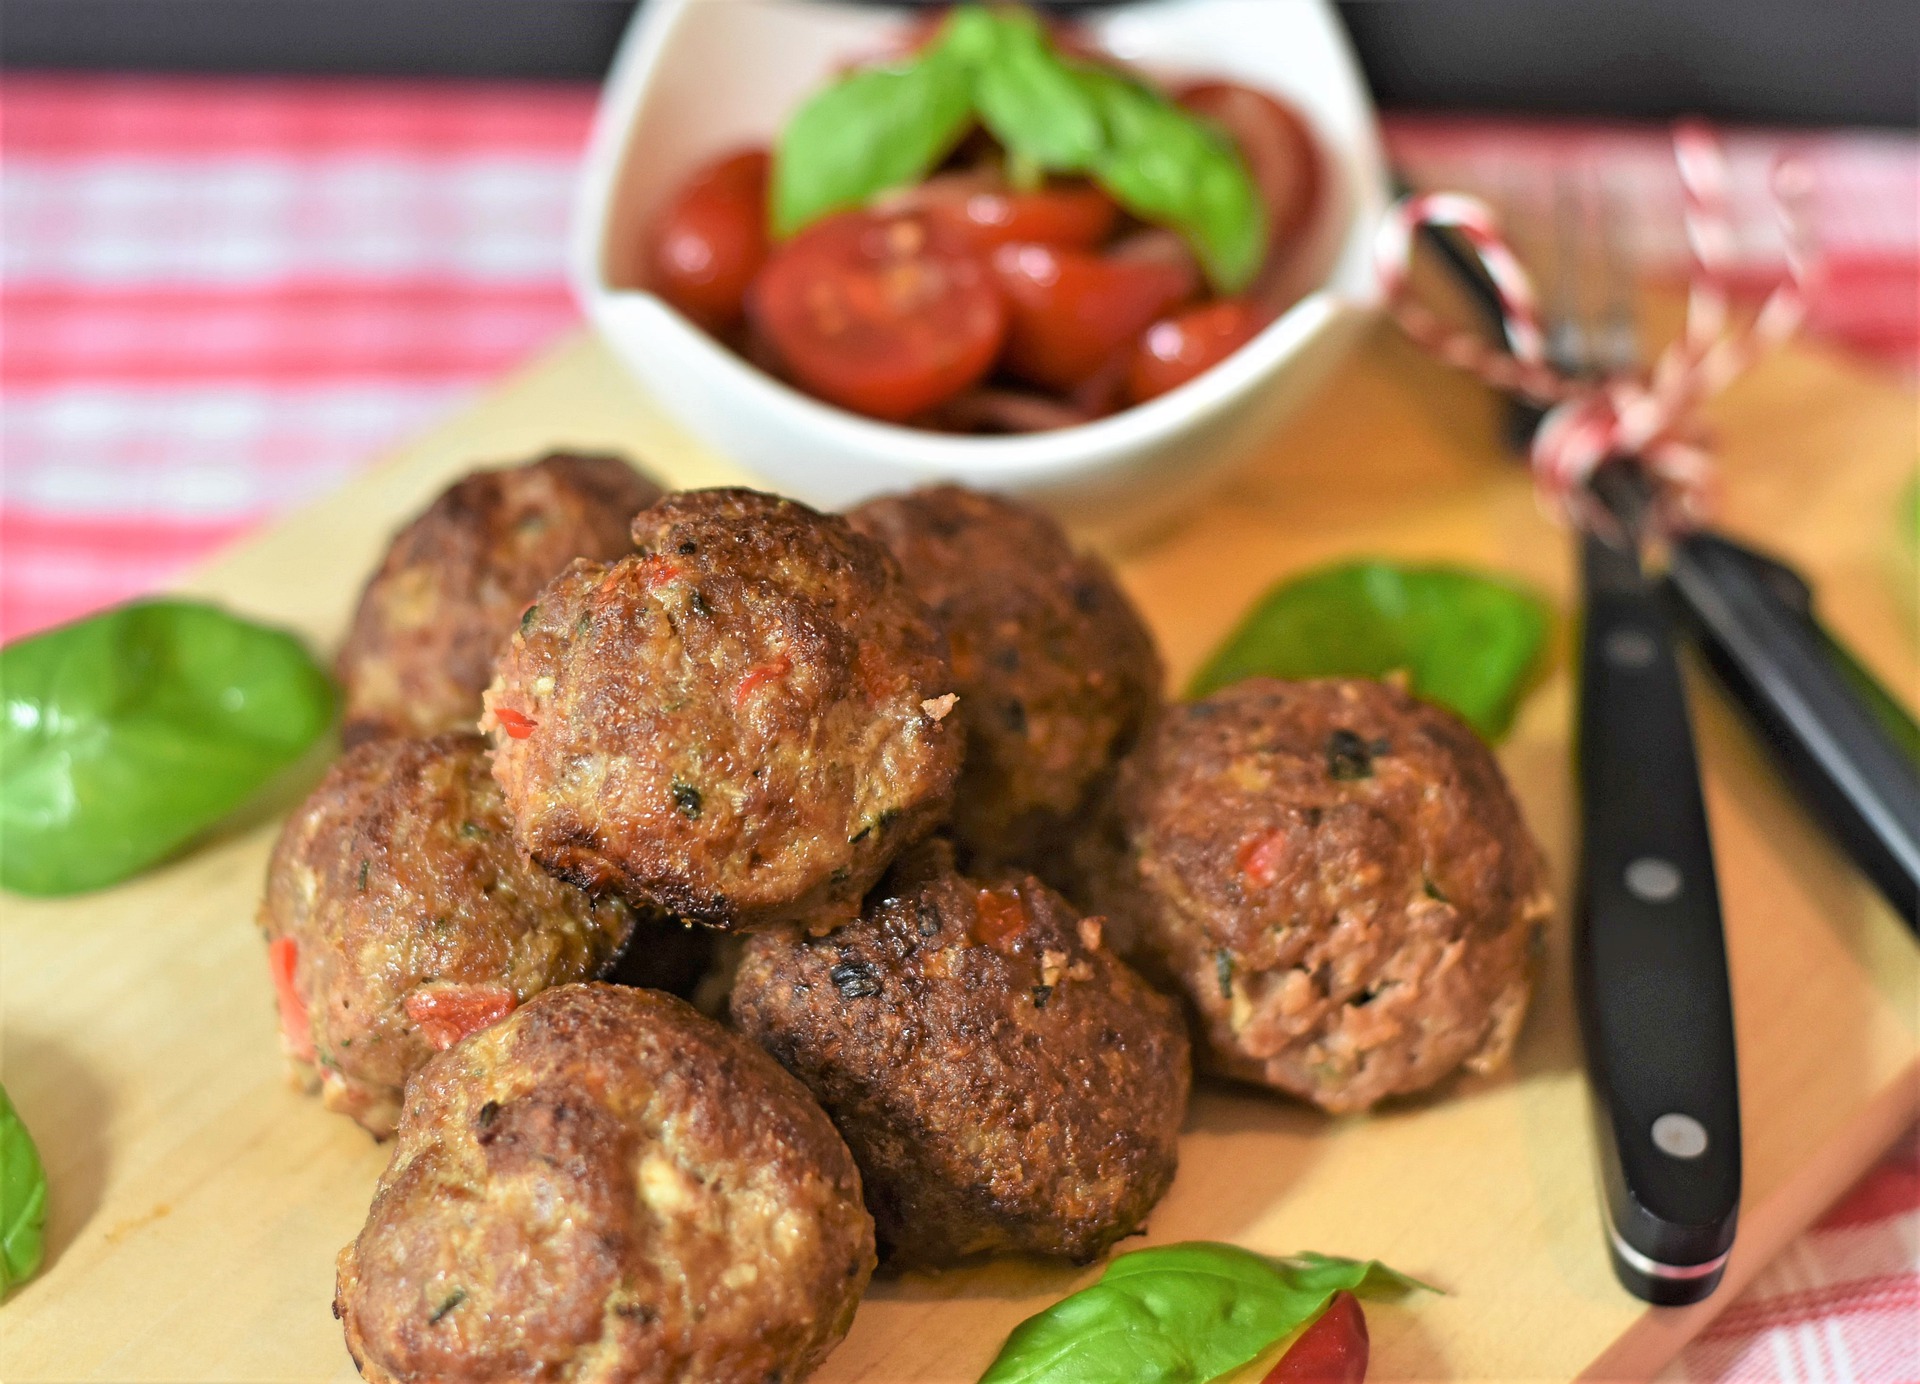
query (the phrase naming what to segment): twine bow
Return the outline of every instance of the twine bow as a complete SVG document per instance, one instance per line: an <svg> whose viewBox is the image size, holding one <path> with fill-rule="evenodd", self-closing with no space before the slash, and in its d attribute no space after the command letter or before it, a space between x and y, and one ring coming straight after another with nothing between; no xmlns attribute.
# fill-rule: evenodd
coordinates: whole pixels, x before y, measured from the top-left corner
<svg viewBox="0 0 1920 1384"><path fill-rule="evenodd" d="M1771 206L1784 234L1787 274L1742 330L1731 326L1727 277L1734 244L1728 209L1726 165L1719 141L1705 124L1683 121L1673 131L1692 265L1684 330L1649 369L1584 380L1563 375L1548 362L1534 290L1528 275L1504 239L1492 210L1475 197L1446 192L1409 195L1390 208L1375 239L1375 260L1389 310L1407 335L1443 360L1502 390L1523 396L1547 411L1531 443L1530 463L1542 505L1578 526L1607 528L1613 521L1586 486L1596 469L1610 458L1635 458L1651 483L1655 506L1649 520L1666 533L1691 528L1704 518L1711 467L1709 440L1697 416L1698 407L1795 330L1803 317L1810 269L1799 218L1792 213L1801 191L1798 168L1783 164L1773 171ZM1508 350L1444 321L1410 295L1408 280L1417 232L1427 226L1453 229L1472 247L1499 297Z"/></svg>

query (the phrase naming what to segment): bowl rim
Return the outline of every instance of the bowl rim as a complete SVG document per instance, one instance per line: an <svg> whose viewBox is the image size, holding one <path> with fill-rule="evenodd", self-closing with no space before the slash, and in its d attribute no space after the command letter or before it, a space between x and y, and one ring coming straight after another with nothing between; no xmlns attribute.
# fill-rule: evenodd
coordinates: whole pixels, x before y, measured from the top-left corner
<svg viewBox="0 0 1920 1384"><path fill-rule="evenodd" d="M1351 46L1328 0L1285 0L1315 12L1340 54L1363 103L1365 117L1357 146L1341 152L1357 166L1347 227L1331 243L1328 275L1230 356L1165 394L1084 423L1036 432L988 435L947 433L876 420L818 399L737 355L647 288L619 288L608 281L605 251L611 234L615 193L626 164L638 109L680 22L695 7L727 0L648 0L631 21L605 81L588 142L569 237L569 280L585 315L619 353L620 325L637 321L651 335L665 335L672 350L699 354L710 372L753 400L775 423L800 429L854 455L883 456L902 469L941 473L964 466L970 474L1071 471L1174 439L1274 374L1343 313L1375 316L1384 304L1380 284L1364 257L1361 291L1335 289L1329 281L1372 232L1389 198L1385 160L1371 98ZM1220 0L1151 0L1137 9L1174 9ZM848 4L823 4L823 11L859 12ZM884 23L888 12L876 8L870 17Z"/></svg>

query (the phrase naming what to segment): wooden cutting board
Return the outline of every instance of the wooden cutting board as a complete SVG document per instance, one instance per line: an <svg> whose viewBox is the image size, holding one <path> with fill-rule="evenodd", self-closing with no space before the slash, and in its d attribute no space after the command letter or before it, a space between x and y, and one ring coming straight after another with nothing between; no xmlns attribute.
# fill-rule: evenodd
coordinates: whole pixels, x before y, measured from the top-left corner
<svg viewBox="0 0 1920 1384"><path fill-rule="evenodd" d="M1554 930L1533 1012L1512 1074L1366 1118L1330 1119L1276 1099L1212 1088L1194 1102L1175 1188L1150 1219L1151 1242L1220 1237L1261 1249L1377 1256L1447 1288L1449 1295L1372 1313L1376 1380L1632 1378L1652 1373L1883 1149L1916 1111L1920 953L1897 921L1808 822L1724 704L1701 683L1698 712L1732 963L1740 1044L1747 1200L1726 1286L1699 1308L1650 1312L1615 1285L1605 1260L1569 991L1565 926ZM330 1307L334 1253L357 1232L386 1152L284 1084L254 907L275 825L272 812L165 869L113 891L55 904L6 899L0 929L5 1084L37 1137L53 1182L47 1270L0 1308L0 1376L8 1380L309 1380L353 1377ZM1523 477L1496 450L1492 401L1383 331L1253 467L1203 511L1120 558L1123 578L1160 635L1177 685L1262 589L1282 574L1340 555L1376 553L1477 562L1532 580L1567 603L1569 542L1537 514ZM1916 688L1913 577L1895 538L1895 495L1916 463L1914 399L1899 389L1804 348L1769 361L1720 403L1728 526L1783 550L1818 582L1826 615L1892 686ZM668 426L592 342L569 342L487 401L319 505L232 552L183 585L333 646L387 534L462 469L562 444L624 447L685 486L740 479ZM878 1281L820 1381L974 1380L1012 1324L1091 1276L1062 1266L1003 1262L973 1271ZM1564 884L1571 839L1565 634L1558 668L1531 700L1501 756Z"/></svg>

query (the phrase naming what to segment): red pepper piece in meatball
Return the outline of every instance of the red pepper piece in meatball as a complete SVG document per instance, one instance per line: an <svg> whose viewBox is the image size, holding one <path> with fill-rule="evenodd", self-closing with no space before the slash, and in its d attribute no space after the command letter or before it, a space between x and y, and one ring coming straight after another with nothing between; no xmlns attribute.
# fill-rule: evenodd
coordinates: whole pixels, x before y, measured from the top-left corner
<svg viewBox="0 0 1920 1384"><path fill-rule="evenodd" d="M1130 895L1142 964L1180 986L1197 1016L1209 1064L1228 1074L1300 1096L1330 1111L1351 1111L1429 1087L1457 1069L1488 1070L1506 1060L1530 999L1530 946L1551 909L1541 857L1493 755L1463 721L1386 683L1363 680L1285 682L1255 677L1166 712L1123 770L1117 796L1128 852L1123 874L1106 892Z"/></svg>
<svg viewBox="0 0 1920 1384"><path fill-rule="evenodd" d="M610 560L630 550L631 516L659 498L660 489L617 456L554 454L526 465L474 472L451 486L396 536L365 590L336 666L345 694L343 740L350 745L380 735L424 735L475 727L497 655L534 594L576 557Z"/></svg>
<svg viewBox="0 0 1920 1384"><path fill-rule="evenodd" d="M638 1380L744 1384L803 1380L845 1335L874 1265L873 1232L849 1150L803 1087L755 1047L669 995L590 983L552 988L429 1062L410 1082L392 1160L379 1184L364 1228L339 1256L334 1309L357 1367L371 1383L557 1380L596 1384Z"/></svg>
<svg viewBox="0 0 1920 1384"><path fill-rule="evenodd" d="M803 918L846 917L898 852L931 830L947 813L963 750L944 641L885 548L836 518L780 498L743 490L707 490L672 495L635 519L636 554L610 565L578 561L540 595L501 663L482 724L494 735L496 776L506 791L521 845L548 869L584 887L722 929L751 930Z"/></svg>
<svg viewBox="0 0 1920 1384"><path fill-rule="evenodd" d="M502 1017L547 986L601 976L636 935L635 913L619 900L595 900L540 870L514 846L501 792L489 774L485 742L475 734L452 733L424 740L390 738L365 743L346 753L287 822L273 855L260 916L278 994L285 1050L304 1078L316 1069L323 1100L382 1138L392 1132L405 1082L434 1053ZM672 924L647 919L637 926L643 945Z"/></svg>

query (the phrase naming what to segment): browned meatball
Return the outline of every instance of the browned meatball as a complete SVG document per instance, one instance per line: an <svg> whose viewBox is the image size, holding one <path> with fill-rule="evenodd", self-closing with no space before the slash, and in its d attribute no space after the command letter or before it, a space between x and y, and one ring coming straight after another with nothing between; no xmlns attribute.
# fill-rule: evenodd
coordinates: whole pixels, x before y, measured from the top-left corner
<svg viewBox="0 0 1920 1384"><path fill-rule="evenodd" d="M1032 877L986 887L955 872L945 843L933 842L907 855L872 896L860 921L818 938L793 930L753 937L747 943L731 999L734 1021L804 1081L832 1115L859 1162L882 1242L895 1262L937 1267L980 1252L1030 1252L1090 1261L1135 1228L1172 1183L1190 1080L1188 1043L1178 1012L1103 945L1100 920L1079 918L1060 897Z"/></svg>
<svg viewBox="0 0 1920 1384"><path fill-rule="evenodd" d="M348 745L379 735L426 735L445 730L473 728L481 712L481 694L492 678L494 662L530 599L574 558L612 559L629 551L631 516L660 497L660 489L616 456L556 454L523 466L474 472L450 487L396 536L364 592L336 668L346 699L342 736Z"/></svg>
<svg viewBox="0 0 1920 1384"><path fill-rule="evenodd" d="M601 975L635 930L634 914L619 900L596 901L538 869L514 846L501 792L489 775L485 742L476 734L451 733L430 739L387 739L364 743L342 757L285 825L272 858L261 916L281 997L284 1045L302 1074L317 1066L323 1101L383 1138L395 1128L403 1084L434 1052L552 985Z"/></svg>
<svg viewBox="0 0 1920 1384"><path fill-rule="evenodd" d="M673 997L600 984L549 989L506 1020L434 1058L410 1083L398 1140L362 1231L339 1255L335 1310L362 1376L377 1384L554 1381L576 1384L791 1384L805 1377L845 1335L875 1263L873 1233L849 1150L802 1087L761 1052Z"/></svg>
<svg viewBox="0 0 1920 1384"><path fill-rule="evenodd" d="M1163 673L1152 636L1102 561L1076 552L1052 518L1013 501L949 485L870 501L848 515L854 526L886 543L949 640L968 752L952 810L956 837L970 865L1050 869L1069 843L1091 801L1110 785L1114 765L1135 740L1159 702Z"/></svg>
<svg viewBox="0 0 1920 1384"><path fill-rule="evenodd" d="M1430 1086L1462 1065L1478 1072L1503 1062L1514 1044L1530 994L1529 945L1550 910L1542 860L1494 758L1462 720L1384 683L1356 679L1289 683L1256 677L1166 713L1123 770L1119 790L1145 961L1176 978L1195 1008L1215 1066L1229 1074L1301 1096L1331 1111L1350 1111Z"/></svg>
<svg viewBox="0 0 1920 1384"><path fill-rule="evenodd" d="M708 490L672 495L634 520L637 554L610 566L579 561L542 593L503 658L484 717L522 845L547 868L575 882L723 929L748 930L810 916L849 916L891 859L945 817L962 752L944 643L884 547L804 505L746 490Z"/></svg>

